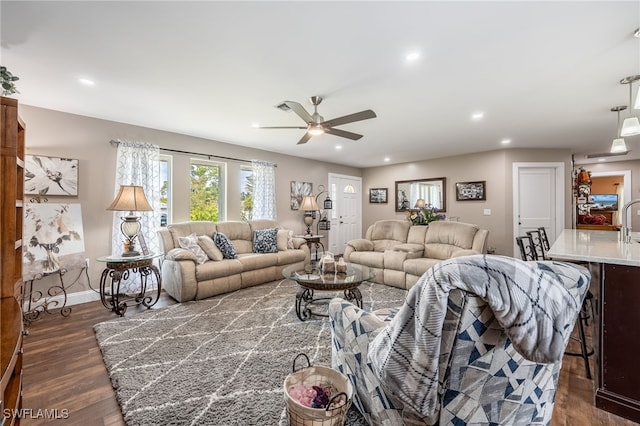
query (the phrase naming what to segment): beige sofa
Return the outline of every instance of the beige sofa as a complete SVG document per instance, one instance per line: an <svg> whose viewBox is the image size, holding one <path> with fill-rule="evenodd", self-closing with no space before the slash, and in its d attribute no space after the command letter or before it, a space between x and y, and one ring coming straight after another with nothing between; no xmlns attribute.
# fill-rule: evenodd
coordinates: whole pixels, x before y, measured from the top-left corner
<svg viewBox="0 0 640 426"><path fill-rule="evenodd" d="M416 283L419 277L435 264L449 258L486 252L488 231L467 223L448 221L435 221L426 226L412 226L410 222L402 220L381 220L368 227L365 238L349 241L345 250L344 257L347 262L369 266L376 272L375 282L408 289Z"/></svg>
<svg viewBox="0 0 640 426"><path fill-rule="evenodd" d="M173 224L158 231L165 256L161 269L163 289L172 297L180 302L202 299L243 288L281 279L283 268L298 263L309 263L310 257L309 249L304 239L292 237L292 233L286 230L279 229L277 236L277 253L253 253L253 231L279 227L275 221L260 220L248 222L217 222L196 221ZM229 238L237 253L237 259L213 260L209 258L199 265L197 257L192 251L181 247L178 238L191 235L212 237L215 232L220 232Z"/></svg>

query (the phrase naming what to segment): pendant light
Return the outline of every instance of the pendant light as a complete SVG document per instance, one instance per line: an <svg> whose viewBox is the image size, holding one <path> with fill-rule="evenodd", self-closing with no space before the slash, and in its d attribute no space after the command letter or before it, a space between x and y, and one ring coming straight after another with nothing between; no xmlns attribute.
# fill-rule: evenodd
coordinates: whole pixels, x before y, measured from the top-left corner
<svg viewBox="0 0 640 426"><path fill-rule="evenodd" d="M618 137L620 129L620 111L627 109L627 105L619 106L610 108L612 112L617 112L617 117L616 138L613 140L610 151L612 153L620 153L628 151L624 138Z"/></svg>
<svg viewBox="0 0 640 426"><path fill-rule="evenodd" d="M620 133L620 137L640 135L640 123L639 119L632 114L632 110L630 107L629 111L630 111L629 117L624 120ZM640 75L636 75L632 76L626 77L619 81L622 84L629 84L629 105L633 105L633 89L632 91L633 82L640 79Z"/></svg>

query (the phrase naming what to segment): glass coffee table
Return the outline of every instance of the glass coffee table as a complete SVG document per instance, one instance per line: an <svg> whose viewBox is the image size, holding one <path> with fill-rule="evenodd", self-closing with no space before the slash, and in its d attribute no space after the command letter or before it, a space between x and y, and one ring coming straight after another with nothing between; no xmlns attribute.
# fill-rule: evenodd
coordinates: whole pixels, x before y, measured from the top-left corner
<svg viewBox="0 0 640 426"><path fill-rule="evenodd" d="M283 270L283 277L295 281L299 286L296 296L296 314L301 321L307 321L312 315L319 316L327 316L326 314L312 311L311 307L318 302L326 304L333 297L314 297L314 292L330 292L343 291L345 299L362 308L362 295L358 288L361 283L372 279L375 275L374 271L366 266L347 263L347 272L336 272L324 273L319 269L310 265L303 266L299 264L288 267Z"/></svg>

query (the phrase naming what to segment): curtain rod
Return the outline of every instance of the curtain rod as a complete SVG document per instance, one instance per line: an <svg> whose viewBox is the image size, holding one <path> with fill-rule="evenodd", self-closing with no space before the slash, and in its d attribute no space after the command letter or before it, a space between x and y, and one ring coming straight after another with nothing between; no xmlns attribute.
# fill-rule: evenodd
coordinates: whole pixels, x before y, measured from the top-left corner
<svg viewBox="0 0 640 426"><path fill-rule="evenodd" d="M160 151L164 151L178 153L182 154L195 155L205 157L209 158L207 159L215 158L241 162L250 163L253 161L249 160L235 158L210 154L199 153L195 152L171 149L165 148L159 148ZM111 140L109 144L115 145L119 145L120 141L116 140ZM277 163L273 165L277 168Z"/></svg>

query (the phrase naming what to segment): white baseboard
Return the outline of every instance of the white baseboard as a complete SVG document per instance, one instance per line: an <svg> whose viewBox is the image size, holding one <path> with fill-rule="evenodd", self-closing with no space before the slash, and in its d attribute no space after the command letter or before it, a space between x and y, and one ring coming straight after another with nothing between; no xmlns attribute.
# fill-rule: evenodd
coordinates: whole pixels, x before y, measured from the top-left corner
<svg viewBox="0 0 640 426"><path fill-rule="evenodd" d="M84 303L96 301L100 300L100 294L92 290L86 290L84 291L76 292L67 294L67 301L66 306L76 305ZM56 302L60 305L50 305L53 309L61 307L61 304L64 302L64 295L57 295L49 299L50 304ZM28 301L25 301L23 309L26 313L28 309ZM32 308L39 305L36 302L32 304Z"/></svg>

